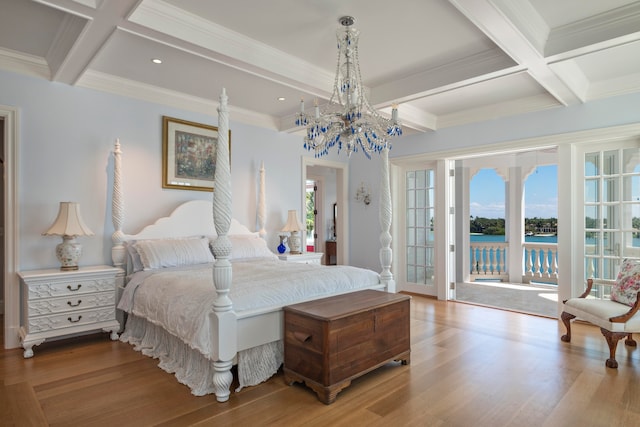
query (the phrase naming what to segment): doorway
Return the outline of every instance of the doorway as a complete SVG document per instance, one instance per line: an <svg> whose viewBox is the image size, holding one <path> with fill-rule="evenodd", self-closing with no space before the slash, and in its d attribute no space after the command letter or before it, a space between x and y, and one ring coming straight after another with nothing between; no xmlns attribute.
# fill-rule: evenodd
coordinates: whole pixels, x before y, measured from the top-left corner
<svg viewBox="0 0 640 427"><path fill-rule="evenodd" d="M348 164L319 159L302 157L304 191L303 200L305 205L302 211L307 213L307 219L314 217L312 210L316 211L315 219L312 229L315 236L307 236L308 246L313 242L314 251L324 253L322 260L324 265L339 264L348 264L348 240L339 236L348 236L348 202L347 198L348 192ZM315 208L309 208L307 203L311 190L313 195Z"/></svg>

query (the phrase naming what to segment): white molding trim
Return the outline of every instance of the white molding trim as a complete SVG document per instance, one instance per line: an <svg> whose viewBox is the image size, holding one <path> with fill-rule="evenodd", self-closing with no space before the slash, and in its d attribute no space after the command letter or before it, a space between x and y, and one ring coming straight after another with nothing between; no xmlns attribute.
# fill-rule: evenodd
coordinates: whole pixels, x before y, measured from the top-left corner
<svg viewBox="0 0 640 427"><path fill-rule="evenodd" d="M510 140L497 143L449 150L436 151L419 155L415 154L390 158L392 164L400 166L420 164L420 162L437 160L442 158L459 159L478 156L495 155L513 152L529 150L533 148L537 150L565 145L584 143L605 142L626 139L633 136L640 136L640 122L631 124L579 131L548 135L538 137Z"/></svg>
<svg viewBox="0 0 640 427"><path fill-rule="evenodd" d="M79 80L77 86L159 104L210 115L218 106L218 102L198 97L186 95L180 92L172 91L157 87L95 71L87 70ZM230 109L235 121L278 131L280 122L277 117L256 113L242 108L232 107Z"/></svg>
<svg viewBox="0 0 640 427"><path fill-rule="evenodd" d="M19 263L19 233L18 176L19 160L18 156L19 126L19 112L17 108L0 105L0 117L4 117L4 174L5 178L4 187L4 259L5 263L4 280L4 348L19 348L20 306L20 295L17 275Z"/></svg>
<svg viewBox="0 0 640 427"><path fill-rule="evenodd" d="M12 50L0 48L0 68L5 70L46 79L50 79L50 71L47 63L43 58L18 52Z"/></svg>
<svg viewBox="0 0 640 427"><path fill-rule="evenodd" d="M551 29L545 52L546 56L550 56L596 44L605 40L608 47L619 43L615 38L630 36L637 40L640 24L640 4L635 3L619 7L601 14L562 26Z"/></svg>
<svg viewBox="0 0 640 427"><path fill-rule="evenodd" d="M130 17L130 21L139 25L168 34L176 38L204 48L216 53L217 61L228 63L231 58L235 63L239 61L246 65L237 66L242 69L250 69L255 73L260 69L265 70L278 76L282 76L315 88L331 88L335 77L333 70L329 71L325 70L254 39L248 37L195 15L160 0L147 0L138 7Z"/></svg>

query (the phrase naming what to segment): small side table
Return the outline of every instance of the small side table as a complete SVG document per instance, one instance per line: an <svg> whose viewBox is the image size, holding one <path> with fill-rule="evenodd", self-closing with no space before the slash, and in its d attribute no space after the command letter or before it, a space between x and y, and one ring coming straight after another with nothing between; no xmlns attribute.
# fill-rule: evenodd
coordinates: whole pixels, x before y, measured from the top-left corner
<svg viewBox="0 0 640 427"><path fill-rule="evenodd" d="M337 263L337 244L336 240L329 240L325 242L325 250L327 255L326 258L326 265L336 265Z"/></svg>
<svg viewBox="0 0 640 427"><path fill-rule="evenodd" d="M18 272L21 284L22 304L22 324L20 330L20 336L24 350L24 358L33 357L33 346L39 345L46 340L87 331L98 330L109 332L111 340L117 340L120 325L116 318L116 275L122 270L109 266L91 266L72 271L63 271L56 269Z"/></svg>
<svg viewBox="0 0 640 427"><path fill-rule="evenodd" d="M300 254L293 254L287 253L278 255L278 258L283 261L292 262L304 263L309 264L321 264L323 253L321 252L308 252Z"/></svg>

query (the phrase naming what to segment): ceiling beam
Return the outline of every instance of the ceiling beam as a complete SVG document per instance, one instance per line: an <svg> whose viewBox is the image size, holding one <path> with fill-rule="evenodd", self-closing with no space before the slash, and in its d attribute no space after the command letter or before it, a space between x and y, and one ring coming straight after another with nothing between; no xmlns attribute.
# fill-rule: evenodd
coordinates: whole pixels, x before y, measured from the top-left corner
<svg viewBox="0 0 640 427"><path fill-rule="evenodd" d="M566 106L580 104L583 100L557 75L552 70L541 52L540 39L542 30L538 27L527 28L513 12L513 7L506 10L500 8L500 1L482 0L448 0L454 6L480 30L517 63L525 68L532 77L561 104ZM507 1L501 7L506 7Z"/></svg>

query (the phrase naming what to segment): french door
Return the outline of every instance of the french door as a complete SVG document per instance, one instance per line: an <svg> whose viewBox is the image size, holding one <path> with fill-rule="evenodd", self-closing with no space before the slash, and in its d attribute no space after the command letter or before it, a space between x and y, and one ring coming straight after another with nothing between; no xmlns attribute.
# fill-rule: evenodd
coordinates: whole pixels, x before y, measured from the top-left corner
<svg viewBox="0 0 640 427"><path fill-rule="evenodd" d="M437 295L435 275L436 265L435 243L436 239L435 226L436 200L436 166L423 168L404 170L404 223L401 246L404 251L404 259L403 268L400 274L401 290L430 295Z"/></svg>
<svg viewBox="0 0 640 427"><path fill-rule="evenodd" d="M616 279L620 262L626 258L640 258L640 144L637 140L597 146L591 145L581 147L578 158L582 160L582 174L583 190L582 194L583 218L581 242L583 246L584 260L584 278ZM580 292L582 284L572 290L574 295ZM608 298L608 294L599 296Z"/></svg>

